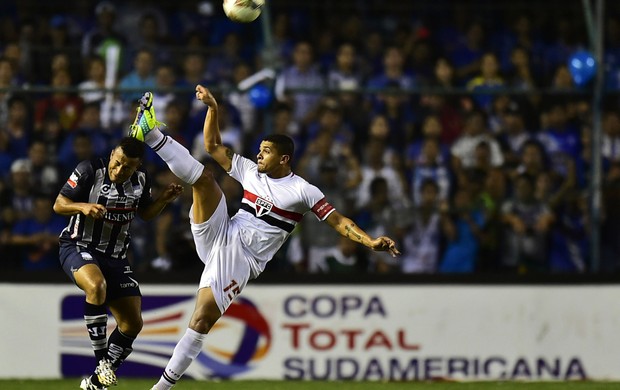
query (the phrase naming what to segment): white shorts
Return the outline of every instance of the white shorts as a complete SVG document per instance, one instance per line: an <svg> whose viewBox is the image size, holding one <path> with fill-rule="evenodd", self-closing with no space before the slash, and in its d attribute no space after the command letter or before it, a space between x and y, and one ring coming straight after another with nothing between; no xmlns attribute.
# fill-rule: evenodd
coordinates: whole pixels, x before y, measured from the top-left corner
<svg viewBox="0 0 620 390"><path fill-rule="evenodd" d="M230 305L235 297L243 290L249 280L251 271L250 264L253 260L245 251L241 241L237 227L229 218L225 198L223 194L220 202L210 219L205 222L197 224L193 222L192 215L193 210L190 208L190 220L191 228L198 255L205 265L198 288L210 287L213 293L220 312L223 314Z"/></svg>

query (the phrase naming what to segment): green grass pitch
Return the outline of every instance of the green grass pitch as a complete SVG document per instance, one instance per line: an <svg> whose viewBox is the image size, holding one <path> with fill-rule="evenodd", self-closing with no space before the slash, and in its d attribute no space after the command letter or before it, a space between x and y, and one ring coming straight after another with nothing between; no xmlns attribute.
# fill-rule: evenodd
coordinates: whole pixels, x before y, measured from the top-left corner
<svg viewBox="0 0 620 390"><path fill-rule="evenodd" d="M459 383L437 382L340 382L302 381L225 381L221 382L205 381L181 380L174 388L174 390L267 390L491 390L496 389L505 390L608 390L620 388L620 382L471 382ZM79 389L79 379L64 379L62 380L0 380L0 390L74 390ZM145 380L121 379L118 386L110 388L110 390L149 389L155 383L154 379Z"/></svg>

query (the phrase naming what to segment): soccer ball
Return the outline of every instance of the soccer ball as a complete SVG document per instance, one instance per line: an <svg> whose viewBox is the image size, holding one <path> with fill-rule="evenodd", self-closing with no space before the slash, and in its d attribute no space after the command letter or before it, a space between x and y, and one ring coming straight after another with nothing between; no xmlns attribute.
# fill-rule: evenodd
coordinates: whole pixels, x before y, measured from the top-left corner
<svg viewBox="0 0 620 390"><path fill-rule="evenodd" d="M223 0L223 8L225 13L228 18L235 22L248 23L257 19L261 12L261 9L264 4L264 0Z"/></svg>

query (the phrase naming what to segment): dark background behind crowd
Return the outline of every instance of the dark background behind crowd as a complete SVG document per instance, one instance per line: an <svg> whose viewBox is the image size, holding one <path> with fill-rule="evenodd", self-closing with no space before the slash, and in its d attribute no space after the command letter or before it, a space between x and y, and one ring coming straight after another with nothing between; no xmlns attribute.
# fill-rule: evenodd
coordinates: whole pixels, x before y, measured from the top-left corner
<svg viewBox="0 0 620 390"><path fill-rule="evenodd" d="M196 83L210 87L221 101L220 124L223 141L237 152L254 157L262 136L272 132L289 134L296 140L295 172L322 189L331 203L372 235L386 234L397 238L403 255L395 259L380 253L371 253L337 235L309 214L268 268L268 272L372 274L530 274L587 273L591 271L589 189L591 176L592 84L576 86L566 63L577 50L590 48L581 1L354 1L270 1L269 40L260 21L245 25L226 20L219 1L77 1L3 0L0 6L0 269L59 272L57 237L68 221L52 212L54 198L80 160L107 156L133 120L137 99L147 90L155 91L156 110L168 133L217 173L232 215L238 208L242 189L204 153L201 134L205 108L193 99ZM614 275L620 264L620 16L618 3L607 1L604 22L605 92L602 107L603 201L601 207L601 247L598 272ZM192 191L188 191L152 224L134 220L130 255L136 268L145 273L169 273L202 268L193 248L188 219ZM153 152L145 162L154 181L154 191L176 179ZM236 89L238 83L263 68L275 69L275 77L247 90Z"/></svg>

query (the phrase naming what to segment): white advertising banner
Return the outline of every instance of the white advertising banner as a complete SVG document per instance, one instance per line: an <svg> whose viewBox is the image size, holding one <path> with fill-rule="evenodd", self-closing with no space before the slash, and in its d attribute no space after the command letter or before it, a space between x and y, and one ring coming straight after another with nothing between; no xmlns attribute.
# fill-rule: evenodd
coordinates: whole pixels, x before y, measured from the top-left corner
<svg viewBox="0 0 620 390"><path fill-rule="evenodd" d="M466 286L345 285L249 285L212 330L200 354L185 375L199 379L214 377L239 379L416 380L444 379L465 380L537 380L620 379L620 304L616 297L620 289L615 286ZM0 289L0 346L0 378L51 378L86 375L94 366L94 358L82 318L84 297L72 285L35 285L1 284ZM134 351L119 371L119 376L158 377L178 340L184 333L194 306L195 286L144 285L142 289L144 329L134 344ZM108 334L116 327L110 319Z"/></svg>

